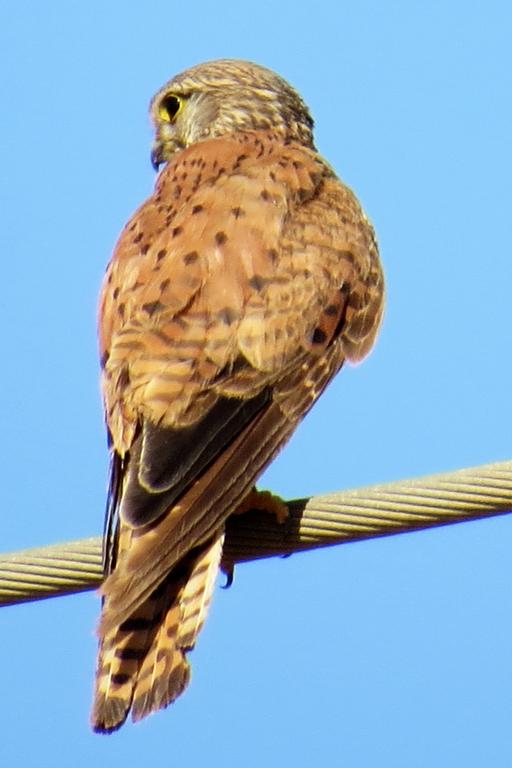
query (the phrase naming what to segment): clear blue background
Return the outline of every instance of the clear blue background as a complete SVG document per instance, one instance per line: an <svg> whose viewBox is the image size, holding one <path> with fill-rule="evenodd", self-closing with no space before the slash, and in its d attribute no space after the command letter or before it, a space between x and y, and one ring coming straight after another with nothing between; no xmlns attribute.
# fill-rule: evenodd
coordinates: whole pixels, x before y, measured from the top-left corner
<svg viewBox="0 0 512 768"><path fill-rule="evenodd" d="M377 229L388 281L388 309L379 345L365 365L343 372L266 475L266 486L291 498L511 458L512 449L510 389L512 11L509 2L485 1L231 2L33 2L6 0L0 5L0 217L2 357L1 394L1 548L7 551L100 533L102 526L107 460L97 379L95 319L97 288L116 238L127 217L151 191L154 177L149 161L151 135L145 108L154 91L175 73L204 59L246 57L278 70L302 92L317 120L317 145L362 200ZM185 696L171 709L107 739L88 730L99 602L93 593L0 610L2 660L0 680L0 758L2 765L45 766L273 766L508 767L512 764L511 587L512 520L505 517L239 567L232 590L217 591L211 615L193 657L193 682Z"/></svg>

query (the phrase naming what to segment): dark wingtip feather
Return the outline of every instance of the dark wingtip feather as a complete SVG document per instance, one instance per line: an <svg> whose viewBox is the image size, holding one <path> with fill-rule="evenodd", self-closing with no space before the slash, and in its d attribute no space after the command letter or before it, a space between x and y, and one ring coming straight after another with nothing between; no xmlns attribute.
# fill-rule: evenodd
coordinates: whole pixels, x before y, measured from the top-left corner
<svg viewBox="0 0 512 768"><path fill-rule="evenodd" d="M135 527L144 526L159 519L238 435L255 417L270 400L270 392L267 387L257 395L248 399L220 397L199 422L189 427L173 428L152 424L149 420L143 423L142 430L132 445L128 467L128 478L120 505L120 513L124 521Z"/></svg>

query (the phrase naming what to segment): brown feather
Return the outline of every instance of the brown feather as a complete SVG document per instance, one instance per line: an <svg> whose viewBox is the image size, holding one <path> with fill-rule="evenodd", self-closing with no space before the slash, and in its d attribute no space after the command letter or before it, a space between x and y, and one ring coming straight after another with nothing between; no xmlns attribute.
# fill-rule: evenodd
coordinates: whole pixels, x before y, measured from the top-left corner
<svg viewBox="0 0 512 768"><path fill-rule="evenodd" d="M99 655L95 697L91 721L95 731L109 733L122 726L131 708L134 721L170 704L182 693L188 682L190 675L187 653L193 649L198 634L203 624L210 601L222 553L223 534L218 534L200 550L193 550L180 564L178 568L173 569L154 591L128 619L116 625L112 631L105 634Z"/></svg>
<svg viewBox="0 0 512 768"><path fill-rule="evenodd" d="M176 600L169 608L156 635L152 646L145 658L139 672L133 698L132 717L135 722L152 712L169 705L182 693L190 678L190 668L186 657L188 651L193 649L198 634L203 624L211 598L216 576L219 569L222 551L223 535L215 537L212 544L207 544L193 559L189 574L180 589Z"/></svg>
<svg viewBox="0 0 512 768"><path fill-rule="evenodd" d="M175 154L158 178L154 195L140 208L122 233L104 282L100 306L100 338L106 418L118 462L111 506L117 520L108 558L115 566L104 582L96 702L92 720L97 730L113 730L123 722L130 710L136 720L172 702L186 686L190 675L186 652L193 647L204 620L220 558L225 519L239 507L260 476L345 360L359 361L373 345L382 314L383 282L374 234L353 193L339 181L313 148L271 129L238 131L198 142Z"/></svg>

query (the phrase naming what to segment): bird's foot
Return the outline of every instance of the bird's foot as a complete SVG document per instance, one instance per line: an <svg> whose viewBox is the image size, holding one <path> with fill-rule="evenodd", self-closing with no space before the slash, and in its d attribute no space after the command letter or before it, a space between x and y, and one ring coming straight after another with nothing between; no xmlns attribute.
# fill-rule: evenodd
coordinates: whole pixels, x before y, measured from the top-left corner
<svg viewBox="0 0 512 768"><path fill-rule="evenodd" d="M279 496L274 494L269 491L262 491L258 490L254 487L242 501L236 510L235 514L241 514L252 510L263 511L275 515L279 524L284 523L289 516L289 508L285 501Z"/></svg>

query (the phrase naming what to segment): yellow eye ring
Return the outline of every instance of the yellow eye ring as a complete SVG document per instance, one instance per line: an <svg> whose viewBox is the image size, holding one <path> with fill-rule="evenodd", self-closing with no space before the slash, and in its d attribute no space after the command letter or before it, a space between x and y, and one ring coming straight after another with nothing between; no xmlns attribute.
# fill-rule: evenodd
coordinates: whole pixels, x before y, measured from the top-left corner
<svg viewBox="0 0 512 768"><path fill-rule="evenodd" d="M182 107L183 103L182 99L175 95L169 94L162 99L158 108L158 114L160 119L165 122L172 123L176 118Z"/></svg>

